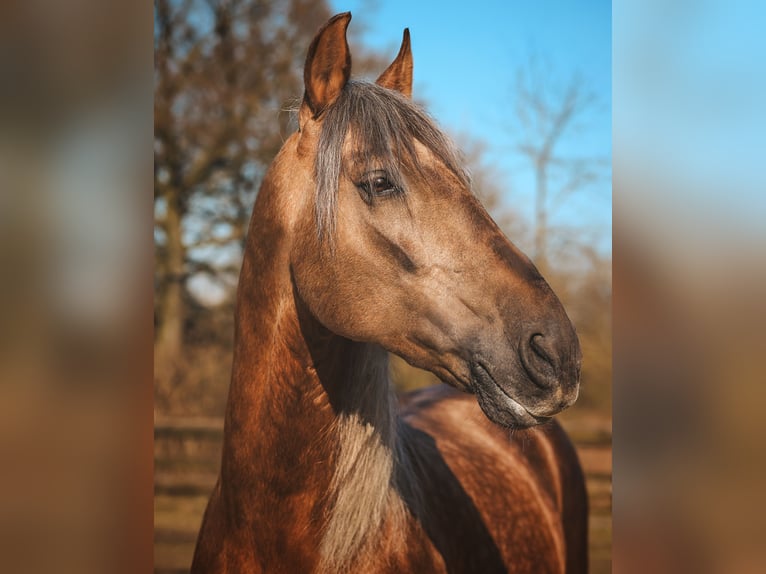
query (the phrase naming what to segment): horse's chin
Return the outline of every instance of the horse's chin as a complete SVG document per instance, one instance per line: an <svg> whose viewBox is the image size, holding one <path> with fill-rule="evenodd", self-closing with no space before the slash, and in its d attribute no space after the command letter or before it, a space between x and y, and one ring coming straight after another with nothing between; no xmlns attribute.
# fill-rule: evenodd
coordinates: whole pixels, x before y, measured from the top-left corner
<svg viewBox="0 0 766 574"><path fill-rule="evenodd" d="M491 421L499 425L510 428L526 428L542 424L550 420L550 417L534 416L519 402L506 393L497 383L489 372L480 363L471 363L472 390L476 395L480 408Z"/></svg>

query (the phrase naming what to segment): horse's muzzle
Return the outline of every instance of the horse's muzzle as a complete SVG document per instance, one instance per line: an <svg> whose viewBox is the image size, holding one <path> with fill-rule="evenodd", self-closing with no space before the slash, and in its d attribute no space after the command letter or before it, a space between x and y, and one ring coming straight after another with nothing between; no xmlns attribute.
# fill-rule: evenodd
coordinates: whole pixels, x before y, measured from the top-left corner
<svg viewBox="0 0 766 574"><path fill-rule="evenodd" d="M528 331L529 335L522 336L516 349L515 357L510 357L504 361L494 361L478 356L470 362L471 390L476 394L480 406L490 420L498 424L511 427L528 427L543 423L551 417L572 405L578 396L581 355L577 337L570 325L570 331L548 329L545 336L540 328Z"/></svg>

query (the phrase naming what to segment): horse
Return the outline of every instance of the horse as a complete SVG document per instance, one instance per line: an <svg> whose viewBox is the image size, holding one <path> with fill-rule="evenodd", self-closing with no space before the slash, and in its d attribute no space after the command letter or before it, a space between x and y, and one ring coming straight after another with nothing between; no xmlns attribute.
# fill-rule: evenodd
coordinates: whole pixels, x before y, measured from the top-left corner
<svg viewBox="0 0 766 574"><path fill-rule="evenodd" d="M406 28L398 55L374 83L350 80L351 58L346 38L350 12L334 16L320 30L309 47L304 70L305 93L297 114L298 128L286 141L266 173L252 213L237 292L234 357L226 415L220 474L202 521L191 572L292 573L432 573L584 573L587 569L587 497L577 455L563 430L551 417L576 401L581 357L577 335L561 303L532 263L503 234L475 196L458 152L425 112L411 100L413 65L409 32ZM388 352L434 373L444 382L396 400L388 380Z"/></svg>

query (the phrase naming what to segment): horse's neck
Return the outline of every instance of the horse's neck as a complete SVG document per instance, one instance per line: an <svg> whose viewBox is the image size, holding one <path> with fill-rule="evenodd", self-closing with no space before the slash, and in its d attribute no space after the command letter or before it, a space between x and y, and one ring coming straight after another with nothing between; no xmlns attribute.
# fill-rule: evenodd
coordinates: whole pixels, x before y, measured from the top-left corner
<svg viewBox="0 0 766 574"><path fill-rule="evenodd" d="M303 307L292 286L286 249L276 241L264 248L249 247L243 266L239 287L235 352L227 415L221 485L231 503L264 515L250 517L255 520L272 520L268 528L291 522L284 514L292 510L294 523L316 525L322 562L327 566L347 560L371 530L380 524L390 500L394 460L395 422L387 379L388 364L385 352L377 346L355 343L328 333ZM302 504L286 504L286 492Z"/></svg>

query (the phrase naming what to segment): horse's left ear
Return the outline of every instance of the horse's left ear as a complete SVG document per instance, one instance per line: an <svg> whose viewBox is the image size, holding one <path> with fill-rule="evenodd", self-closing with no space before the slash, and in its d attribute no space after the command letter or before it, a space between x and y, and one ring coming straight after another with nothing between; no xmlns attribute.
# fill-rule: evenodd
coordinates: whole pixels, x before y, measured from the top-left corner
<svg viewBox="0 0 766 574"><path fill-rule="evenodd" d="M351 64L351 56L346 37L346 31L351 18L350 11L337 15L330 19L319 31L309 47L304 70L305 95L304 102L310 109L314 118L318 117L323 111L335 101L350 78Z"/></svg>
<svg viewBox="0 0 766 574"><path fill-rule="evenodd" d="M409 29L405 28L402 42L400 50L397 56L390 66L385 70L377 80L376 83L386 88L398 91L410 99L412 95L413 61L411 49Z"/></svg>

